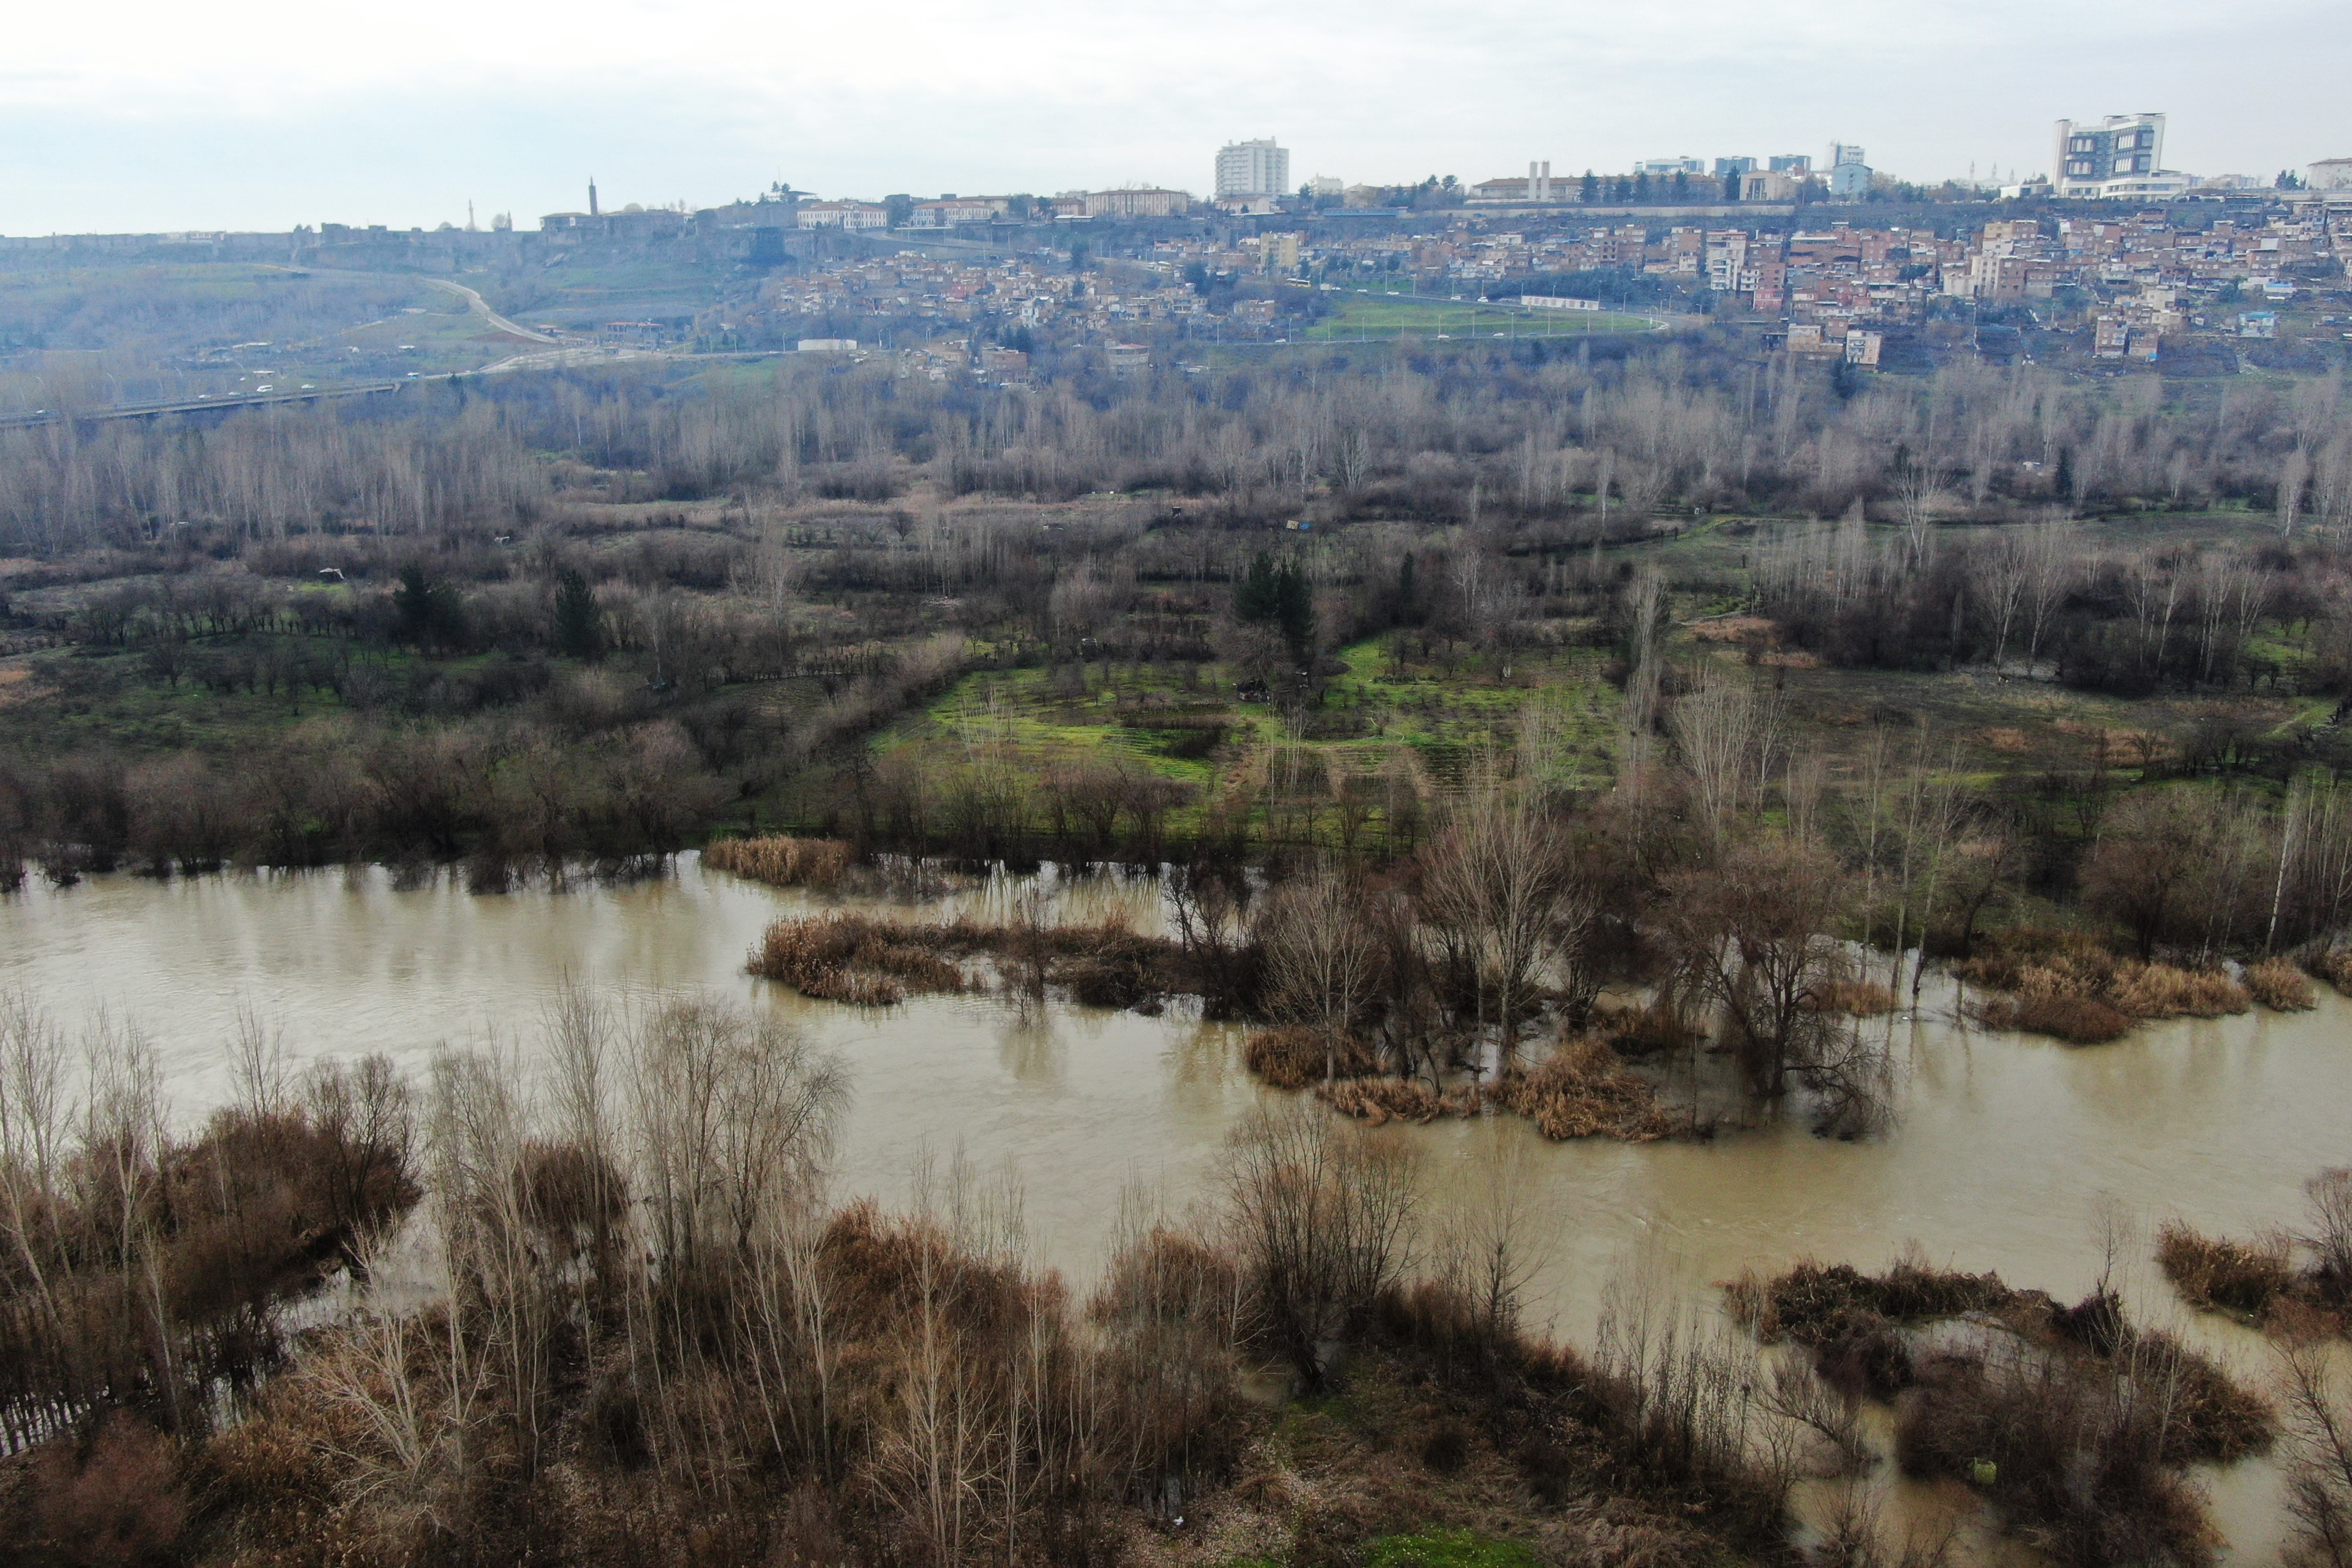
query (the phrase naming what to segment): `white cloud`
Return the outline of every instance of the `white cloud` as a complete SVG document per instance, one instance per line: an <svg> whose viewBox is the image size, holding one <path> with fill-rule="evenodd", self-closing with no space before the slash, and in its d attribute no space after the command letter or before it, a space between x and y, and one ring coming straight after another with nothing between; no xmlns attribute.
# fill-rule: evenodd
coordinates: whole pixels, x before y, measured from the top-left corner
<svg viewBox="0 0 2352 1568"><path fill-rule="evenodd" d="M1989 0L1968 7L1853 0L1694 0L1676 7L1474 0L1443 8L1376 0L1272 5L1156 0L1109 7L1057 0L885 0L885 4L782 7L743 0L582 0L559 5L415 0L396 9L276 0L100 0L15 17L0 82L0 232L211 225L276 227L325 216L424 223L511 206L525 215L574 204L591 170L614 200L712 202L782 177L831 192L1055 189L1139 177L1201 188L1220 141L1270 132L1294 149L1294 171L1392 180L1448 172L1474 180L1548 156L1559 170L1619 167L1638 155L1819 151L1832 138L1863 141L1879 166L1923 179L1990 167L2039 169L2053 118L2160 107L2172 112L2171 162L2200 172L2261 171L2352 151L2352 38L2335 0L2260 0L2226 13L2185 0L2145 0L2127 14L2077 0Z"/></svg>

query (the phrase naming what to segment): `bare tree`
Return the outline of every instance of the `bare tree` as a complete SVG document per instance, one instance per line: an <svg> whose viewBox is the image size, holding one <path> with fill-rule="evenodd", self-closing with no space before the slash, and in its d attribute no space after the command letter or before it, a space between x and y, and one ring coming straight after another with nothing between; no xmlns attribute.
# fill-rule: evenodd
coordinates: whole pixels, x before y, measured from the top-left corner
<svg viewBox="0 0 2352 1568"><path fill-rule="evenodd" d="M1362 890L1350 877L1322 868L1279 888L1269 899L1260 923L1270 996L1280 1013L1321 1030L1327 1045L1327 1078L1335 1074L1339 1039L1353 1031L1378 988L1381 950L1376 935L1365 919Z"/></svg>
<svg viewBox="0 0 2352 1568"><path fill-rule="evenodd" d="M1790 1073L1813 1060L1824 1036L1823 988L1835 971L1835 949L1825 940L1841 904L1836 868L1820 853L1769 841L1756 841L1732 848L1715 869L1680 873L1672 882L1662 921L1678 960L1696 988L1717 1004L1751 1092L1769 1100L1783 1094Z"/></svg>
<svg viewBox="0 0 2352 1568"><path fill-rule="evenodd" d="M1424 906L1429 917L1467 956L1481 1008L1491 995L1499 1032L1498 1067L1507 1067L1516 1055L1519 1029L1543 989L1544 976L1563 968L1571 996L1580 988L1573 972L1592 913L1589 897L1579 883L1560 826L1532 797L1533 785L1490 779L1456 809L1447 828L1424 852Z"/></svg>
<svg viewBox="0 0 2352 1568"><path fill-rule="evenodd" d="M1335 1122L1308 1101L1255 1113L1236 1128L1227 1147L1224 1177L1226 1220L1260 1331L1308 1388L1321 1387L1331 1352L1346 1333L1363 1324L1382 1289L1404 1269L1418 1198L1417 1170L1408 1148Z"/></svg>

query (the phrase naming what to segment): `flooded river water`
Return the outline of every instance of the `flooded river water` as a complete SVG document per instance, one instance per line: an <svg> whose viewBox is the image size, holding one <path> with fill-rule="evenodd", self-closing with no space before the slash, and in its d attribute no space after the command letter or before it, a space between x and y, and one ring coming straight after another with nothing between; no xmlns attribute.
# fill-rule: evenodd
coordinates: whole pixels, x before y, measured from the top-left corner
<svg viewBox="0 0 2352 1568"><path fill-rule="evenodd" d="M744 956L768 921L814 901L700 870L689 855L672 879L476 897L444 880L403 889L382 870L147 881L116 876L0 899L0 988L22 988L69 1024L104 1009L157 1040L183 1115L217 1098L240 1008L279 1028L293 1059L384 1051L415 1072L436 1043L498 1040L529 1051L549 996L566 976L641 995L693 987L788 1012L843 1056L854 1083L836 1190L903 1201L925 1151L1018 1176L1032 1242L1045 1260L1084 1278L1131 1186L1178 1209L1206 1194L1226 1129L1263 1097L1240 1066L1238 1032L1186 1018L1054 1009L1040 1019L992 998L919 998L885 1011L813 1004L742 974ZM1853 1144L1817 1139L1795 1124L1730 1134L1706 1144L1544 1145L1517 1121L1445 1124L1396 1133L1428 1146L1439 1203L1451 1200L1447 1177L1507 1144L1539 1228L1544 1260L1529 1291L1531 1319L1577 1342L1589 1339L1607 1281L1636 1264L1667 1270L1697 1301L1745 1267L1770 1270L1805 1255L1875 1268L1909 1243L1933 1260L2071 1297L2088 1290L2102 1270L2102 1237L2121 1228L2124 1284L2142 1317L2173 1322L2254 1379L2267 1375L2261 1342L2210 1319L2184 1319L2147 1259L2154 1224L2176 1215L2204 1229L2242 1233L2294 1222L2307 1176L2352 1159L2352 1006L2328 993L2316 1012L2157 1025L2109 1047L2084 1050L1960 1025L1950 990L1929 984L1920 1020L1895 1024L1900 1119L1885 1136ZM2274 1562L2282 1526L2276 1470L2255 1462L2205 1477L2235 1563ZM1932 1512L1935 1498L1906 1490L1897 1510Z"/></svg>

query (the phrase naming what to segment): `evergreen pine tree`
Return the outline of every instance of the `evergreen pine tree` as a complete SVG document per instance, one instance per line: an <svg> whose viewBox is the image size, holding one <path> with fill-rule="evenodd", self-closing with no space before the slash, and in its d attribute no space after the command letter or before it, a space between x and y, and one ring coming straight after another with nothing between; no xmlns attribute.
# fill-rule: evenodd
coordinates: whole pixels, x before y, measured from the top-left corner
<svg viewBox="0 0 2352 1568"><path fill-rule="evenodd" d="M563 656L587 661L598 660L604 651L604 637L600 607L583 575L576 569L566 569L559 577L554 606L553 627L556 651Z"/></svg>
<svg viewBox="0 0 2352 1568"><path fill-rule="evenodd" d="M1267 552L1260 551L1253 561L1244 580L1235 592L1233 608L1235 620L1244 624L1272 624L1277 621L1281 611L1278 574Z"/></svg>
<svg viewBox="0 0 2352 1568"><path fill-rule="evenodd" d="M1276 577L1276 622L1296 662L1306 663L1313 652L1316 629L1316 617L1310 591L1302 570L1295 563L1286 565Z"/></svg>

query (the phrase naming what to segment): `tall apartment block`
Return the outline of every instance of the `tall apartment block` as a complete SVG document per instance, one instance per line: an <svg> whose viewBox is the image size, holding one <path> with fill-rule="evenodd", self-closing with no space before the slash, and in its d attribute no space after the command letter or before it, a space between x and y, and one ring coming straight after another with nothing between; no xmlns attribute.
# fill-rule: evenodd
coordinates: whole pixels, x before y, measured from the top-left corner
<svg viewBox="0 0 2352 1568"><path fill-rule="evenodd" d="M1218 197L1279 196L1289 193L1289 152L1270 138L1226 144L1216 156L1215 193Z"/></svg>

